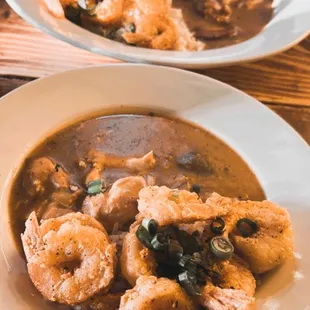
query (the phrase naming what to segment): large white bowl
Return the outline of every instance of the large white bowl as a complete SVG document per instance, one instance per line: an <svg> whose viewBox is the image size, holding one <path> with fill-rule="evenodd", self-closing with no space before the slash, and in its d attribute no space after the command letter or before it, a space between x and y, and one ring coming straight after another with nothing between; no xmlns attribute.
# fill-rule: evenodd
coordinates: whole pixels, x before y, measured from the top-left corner
<svg viewBox="0 0 310 310"><path fill-rule="evenodd" d="M247 61L255 60L284 50L296 44L310 33L310 0L274 0L275 14L272 20L264 29L261 33L249 40L242 43L227 47L218 49L196 52L181 52L152 50L130 46L106 39L98 35L92 33L74 24L67 20L59 20L50 15L41 4L41 0L7 0L11 7L21 16L34 26L60 39L78 47L83 48L92 52L128 61L168 65L184 68L202 68L227 65Z"/></svg>
<svg viewBox="0 0 310 310"><path fill-rule="evenodd" d="M261 309L306 310L310 305L309 291L310 281L310 250L309 246L310 222L310 149L294 130L276 115L254 99L227 85L199 75L172 68L140 65L109 65L64 72L30 83L0 99L0 226L0 241L2 253L0 253L0 309L19 310L44 310L53 308L44 304L43 299L38 297L26 274L24 262L17 252L11 233L8 212L8 200L10 185L22 160L28 152L48 135L71 121L89 114L107 110L121 112L131 107L146 108L151 111L158 110L173 114L200 125L210 131L223 140L238 152L256 174L260 183L269 199L287 208L291 215L295 231L296 257L271 274L257 292L257 307Z"/></svg>

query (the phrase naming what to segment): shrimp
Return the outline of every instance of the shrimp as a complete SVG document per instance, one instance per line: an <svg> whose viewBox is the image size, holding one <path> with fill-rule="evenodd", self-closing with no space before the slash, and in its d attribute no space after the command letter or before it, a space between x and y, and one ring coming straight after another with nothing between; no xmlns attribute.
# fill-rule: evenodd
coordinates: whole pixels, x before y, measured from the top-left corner
<svg viewBox="0 0 310 310"><path fill-rule="evenodd" d="M253 304L254 298L248 296L243 290L225 289L213 286L212 284L207 284L202 291L202 295L199 299L202 306L210 310L249 310Z"/></svg>
<svg viewBox="0 0 310 310"><path fill-rule="evenodd" d="M222 288L227 288L238 290L243 290L249 297L253 297L255 293L256 286L256 282L251 272L247 263L240 258L234 255L231 259L217 262L217 266L220 271L222 280L224 281L220 284Z"/></svg>
<svg viewBox="0 0 310 310"><path fill-rule="evenodd" d="M139 192L142 188L146 187L146 183L143 177L139 176L130 176L117 180L112 186L109 192L102 193L94 196L87 196L84 201L82 208L83 212L92 216L100 220L110 232L116 222L120 228L122 228L134 220L135 216L138 212L137 205L137 201Z"/></svg>
<svg viewBox="0 0 310 310"><path fill-rule="evenodd" d="M121 253L120 260L121 272L123 277L133 286L135 285L136 281L140 276L145 275L156 275L156 268L157 266L154 254L153 252L143 246L143 245L138 239L135 234L137 227L136 225L126 236L123 241L123 247Z"/></svg>
<svg viewBox="0 0 310 310"><path fill-rule="evenodd" d="M140 46L164 50L201 50L204 45L202 42L196 41L193 35L189 30L185 23L181 10L172 8L172 4L170 0L126 0L125 3L123 15L123 25L130 31L127 31L122 35L126 42ZM127 25L135 25L133 32Z"/></svg>
<svg viewBox="0 0 310 310"><path fill-rule="evenodd" d="M115 310L119 308L121 296L123 295L122 293L118 293L114 294L109 293L109 294L101 296L95 296L91 298L79 306L80 306L80 310Z"/></svg>
<svg viewBox="0 0 310 310"><path fill-rule="evenodd" d="M94 18L94 20L101 24L105 25L110 24L114 24L120 21L122 16L124 1L125 0L105 0L100 3L97 6L95 10L96 15Z"/></svg>
<svg viewBox="0 0 310 310"><path fill-rule="evenodd" d="M135 44L140 46L147 47L154 49L169 50L173 49L177 41L177 33L174 25L170 18L156 14L151 15L146 15L139 19L135 24L135 32L124 32L123 37L127 43L131 44Z"/></svg>
<svg viewBox="0 0 310 310"><path fill-rule="evenodd" d="M45 5L47 9L54 17L59 18L64 18L65 16L64 10L61 4L60 0L43 0L43 2Z"/></svg>
<svg viewBox="0 0 310 310"><path fill-rule="evenodd" d="M210 282L202 289L202 296L198 299L201 305L211 310L223 310L248 309L254 302L254 295L256 287L256 282L247 264L240 258L234 255L231 259L223 261L216 262L217 268L221 275L221 280L220 287L215 286Z"/></svg>
<svg viewBox="0 0 310 310"><path fill-rule="evenodd" d="M249 265L252 272L258 274L266 272L281 264L286 258L292 255L293 249L293 235L292 226L288 212L279 206L269 201L258 202L252 201L240 201L233 199L222 197L217 194L212 194L208 200L210 204L218 205L225 204L230 204L231 211L224 217L226 224L226 233L231 239L237 252ZM236 222L242 218L247 218L257 223L259 228L258 232L249 237L242 237L236 227Z"/></svg>
<svg viewBox="0 0 310 310"><path fill-rule="evenodd" d="M184 20L183 14L181 9L173 8L172 7L169 11L169 16L175 27L177 34L177 40L174 47L175 50L184 51L199 51L204 49L205 45L202 41L197 40L187 26Z"/></svg>
<svg viewBox="0 0 310 310"><path fill-rule="evenodd" d="M119 310L150 310L173 309L175 308L179 310L194 310L195 308L190 298L176 282L165 278L158 278L154 276L140 276L134 289L129 290L122 296Z"/></svg>
<svg viewBox="0 0 310 310"><path fill-rule="evenodd" d="M43 0L43 2L47 8L49 12L57 18L63 18L65 17L64 8L68 6L71 6L76 8L78 3L78 0Z"/></svg>
<svg viewBox="0 0 310 310"><path fill-rule="evenodd" d="M114 273L116 264L116 250L115 245L111 244L105 229L94 219L89 216L78 213L73 213L65 215L55 219L46 220L39 226L35 212L32 212L26 222L26 228L24 234L22 234L22 241L27 261L27 266L29 275L34 285L46 299L57 302L70 305L79 304L100 291L108 289L114 277Z"/></svg>
<svg viewBox="0 0 310 310"><path fill-rule="evenodd" d="M135 32L128 31L124 33L123 37L126 42L130 44L134 44L139 46L152 48L155 49L169 50L173 49L177 41L177 36L176 27L168 16L168 12L171 5L170 1L166 0L128 0L123 14L123 24L135 24Z"/></svg>
<svg viewBox="0 0 310 310"><path fill-rule="evenodd" d="M152 218L157 221L160 226L163 226L171 224L187 223L209 219L227 214L229 210L226 205L213 205L207 202L203 203L196 193L192 193L185 190L172 190L164 186L160 187L156 186L150 186L152 187L147 187L141 190L139 194L138 207L140 214L138 214L138 218L143 217Z"/></svg>

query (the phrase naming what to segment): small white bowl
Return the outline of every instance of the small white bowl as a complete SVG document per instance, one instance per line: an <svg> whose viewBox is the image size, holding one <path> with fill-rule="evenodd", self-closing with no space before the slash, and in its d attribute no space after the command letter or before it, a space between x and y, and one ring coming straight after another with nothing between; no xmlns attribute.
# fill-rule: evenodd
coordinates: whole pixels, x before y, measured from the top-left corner
<svg viewBox="0 0 310 310"><path fill-rule="evenodd" d="M195 52L162 51L140 48L122 44L102 37L92 33L74 24L67 20L60 20L49 14L41 3L41 0L6 0L9 4L17 13L34 26L68 43L92 52L132 62L160 64L184 68L190 68L194 69L235 64L240 62L256 60L271 55L289 48L296 44L304 38L310 33L310 0L274 0L275 14L270 23L256 36L244 42L231 46L218 49Z"/></svg>
<svg viewBox="0 0 310 310"><path fill-rule="evenodd" d="M53 75L28 84L0 99L0 225L0 309L19 310L53 310L53 305L44 303L31 284L25 269L25 263L19 255L12 237L8 214L8 200L11 182L27 153L47 136L66 124L91 113L107 110L121 112L131 107L161 110L193 122L210 131L230 145L246 161L257 177L268 199L278 203L289 210L295 232L296 258L291 260L270 274L256 294L257 308L269 310L305 310L310 308L309 288L310 284L310 249L309 245L310 225L310 149L297 133L278 116L254 99L231 87L212 79L188 72L165 67L121 64L75 70Z"/></svg>

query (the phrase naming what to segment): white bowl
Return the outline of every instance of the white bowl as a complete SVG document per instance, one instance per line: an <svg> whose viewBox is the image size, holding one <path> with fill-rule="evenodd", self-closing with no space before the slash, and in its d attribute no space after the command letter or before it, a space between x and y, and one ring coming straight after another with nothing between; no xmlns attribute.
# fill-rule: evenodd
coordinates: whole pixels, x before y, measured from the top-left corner
<svg viewBox="0 0 310 310"><path fill-rule="evenodd" d="M8 212L8 200L10 185L22 160L28 152L48 135L71 121L89 114L112 109L118 112L124 111L131 107L160 110L173 114L200 125L210 131L230 145L249 165L256 175L268 198L288 209L291 215L295 232L296 257L272 273L257 292L257 309L284 309L304 310L310 307L309 289L310 283L310 250L309 246L310 222L310 149L294 130L275 114L254 99L231 87L211 79L192 73L164 67L125 64L81 69L57 74L28 84L9 94L0 100L0 197L0 241L2 252L0 256L0 309L19 310L51 310L53 306L47 306L35 291L26 274L24 262L17 252L11 233Z"/></svg>
<svg viewBox="0 0 310 310"><path fill-rule="evenodd" d="M7 0L11 7L21 16L34 26L62 40L78 47L83 48L92 52L120 59L127 61L168 65L183 68L203 68L227 65L247 61L252 61L287 49L300 41L310 33L310 0L274 0L275 11L275 15L269 24L265 27L261 33L251 39L239 44L223 48L196 52L161 51L141 48L130 46L106 39L98 35L92 33L74 24L67 20L59 20L50 15L41 4L41 0Z"/></svg>

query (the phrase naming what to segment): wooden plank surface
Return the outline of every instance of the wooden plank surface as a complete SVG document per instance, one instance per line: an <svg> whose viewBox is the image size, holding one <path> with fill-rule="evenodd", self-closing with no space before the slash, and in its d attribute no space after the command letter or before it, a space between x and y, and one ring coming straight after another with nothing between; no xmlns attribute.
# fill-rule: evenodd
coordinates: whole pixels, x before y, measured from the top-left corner
<svg viewBox="0 0 310 310"><path fill-rule="evenodd" d="M110 58L100 56L78 49L51 37L30 26L11 10L4 0L0 0L0 75L8 75L34 77L41 77L51 73L84 66L115 61ZM310 105L310 37L300 44L287 52L257 62L222 68L204 70L200 72L225 82L238 88L264 102L283 103L294 105Z"/></svg>
<svg viewBox="0 0 310 310"><path fill-rule="evenodd" d="M286 52L257 62L221 68L202 70L198 72L215 78L234 86L263 102L282 117L296 129L310 145L310 37ZM0 97L12 90L36 78L57 72L89 65L109 63L118 61L97 55L78 49L51 37L30 26L11 10L4 0L0 0Z"/></svg>

